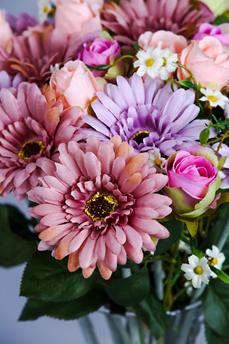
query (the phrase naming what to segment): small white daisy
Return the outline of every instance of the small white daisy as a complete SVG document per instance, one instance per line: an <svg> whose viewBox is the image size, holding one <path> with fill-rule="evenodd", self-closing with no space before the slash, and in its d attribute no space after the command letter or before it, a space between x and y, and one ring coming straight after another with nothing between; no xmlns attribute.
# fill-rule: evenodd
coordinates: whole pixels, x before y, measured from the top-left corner
<svg viewBox="0 0 229 344"><path fill-rule="evenodd" d="M162 52L160 48L155 48L155 50L153 46L148 48L147 49L146 51L140 50L135 56L139 59L133 63L135 68L139 67L137 71L137 74L142 77L146 72L150 77L154 78L159 74L159 70L161 66L162 66L164 61L162 57Z"/></svg>
<svg viewBox="0 0 229 344"><path fill-rule="evenodd" d="M218 269L221 270L223 262L225 261L225 255L222 253L220 251L218 247L213 245L212 248L212 250L208 249L206 251L207 257L208 255L208 259L210 262L210 266L213 266ZM212 273L212 277L215 278L218 276L213 272Z"/></svg>
<svg viewBox="0 0 229 344"><path fill-rule="evenodd" d="M165 172L165 167L166 159L161 157L160 150L158 148L154 148L154 151L149 153L148 163L149 167L155 167L157 171L158 172L162 173Z"/></svg>
<svg viewBox="0 0 229 344"><path fill-rule="evenodd" d="M205 96L199 99L202 101L209 101L211 107L215 107L220 106L223 110L224 108L226 103L227 101L228 103L229 99L225 96L218 90L213 91L213 90L206 88L208 89L205 89L201 88L200 90L204 95Z"/></svg>
<svg viewBox="0 0 229 344"><path fill-rule="evenodd" d="M163 64L161 68L160 66L159 72L161 79L164 80L168 79L169 75L168 72L174 72L177 68L178 67L176 63L178 60L178 55L173 53L169 48L165 48L162 52Z"/></svg>
<svg viewBox="0 0 229 344"><path fill-rule="evenodd" d="M188 280L192 280L192 284L194 288L200 288L201 284L201 282L203 282L207 285L209 281L207 276L211 276L212 272L209 266L208 267L208 262L207 258L203 257L200 259L194 255L192 255L188 258L189 264L182 264L181 266L181 270L185 272L185 273L184 277Z"/></svg>
<svg viewBox="0 0 229 344"><path fill-rule="evenodd" d="M38 14L39 20L41 24L48 18L48 15L52 8L51 3L50 5L49 0L38 0L38 7L39 11Z"/></svg>
<svg viewBox="0 0 229 344"><path fill-rule="evenodd" d="M185 243L181 240L180 241L179 246L179 250L182 251L186 252L187 254L191 254L192 252L190 246Z"/></svg>
<svg viewBox="0 0 229 344"><path fill-rule="evenodd" d="M53 74L58 71L60 70L59 64L57 62L53 68L53 65L50 66L50 70L52 74Z"/></svg>

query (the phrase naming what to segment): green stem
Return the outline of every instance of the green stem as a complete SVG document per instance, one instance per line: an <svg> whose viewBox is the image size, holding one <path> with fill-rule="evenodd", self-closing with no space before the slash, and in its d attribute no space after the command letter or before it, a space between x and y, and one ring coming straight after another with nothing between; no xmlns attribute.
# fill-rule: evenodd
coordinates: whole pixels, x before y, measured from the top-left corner
<svg viewBox="0 0 229 344"><path fill-rule="evenodd" d="M196 87L198 87L198 85L196 80L194 76L190 70L185 66L179 63L176 63L178 66L186 70L190 75L190 76L192 79Z"/></svg>
<svg viewBox="0 0 229 344"><path fill-rule="evenodd" d="M178 252L179 244L180 240L178 240L175 244L174 250L173 253L173 260L172 260L168 276L168 281L163 302L164 309L168 309L170 307L167 307L168 302L169 294L171 290L172 284L173 274L176 262L176 260Z"/></svg>
<svg viewBox="0 0 229 344"><path fill-rule="evenodd" d="M163 337L161 337L157 340L157 344L163 344Z"/></svg>

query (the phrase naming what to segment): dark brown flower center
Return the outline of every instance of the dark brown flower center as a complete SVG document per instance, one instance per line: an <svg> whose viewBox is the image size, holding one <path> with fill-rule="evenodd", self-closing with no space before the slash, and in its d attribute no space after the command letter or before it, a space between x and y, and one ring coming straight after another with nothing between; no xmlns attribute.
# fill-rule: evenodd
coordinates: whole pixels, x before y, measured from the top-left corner
<svg viewBox="0 0 229 344"><path fill-rule="evenodd" d="M86 204L85 213L92 218L93 221L104 221L105 217L109 216L118 206L118 202L116 198L112 195L104 193L101 194L98 192L92 196L87 202Z"/></svg>
<svg viewBox="0 0 229 344"><path fill-rule="evenodd" d="M130 140L133 140L137 142L137 144L143 143L143 139L147 137L148 137L148 136L150 132L151 131L140 131L138 132L130 138L132 139Z"/></svg>
<svg viewBox="0 0 229 344"><path fill-rule="evenodd" d="M29 141L25 143L24 143L20 150L18 154L19 158L24 160L27 162L29 161L30 157L34 155L39 154L39 153L42 148L44 155L45 153L45 148L44 144L40 141Z"/></svg>

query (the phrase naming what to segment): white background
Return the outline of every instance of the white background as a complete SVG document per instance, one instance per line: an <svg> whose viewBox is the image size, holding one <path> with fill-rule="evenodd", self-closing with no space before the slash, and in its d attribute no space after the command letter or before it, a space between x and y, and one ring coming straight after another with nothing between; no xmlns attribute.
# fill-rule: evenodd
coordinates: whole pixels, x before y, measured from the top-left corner
<svg viewBox="0 0 229 344"><path fill-rule="evenodd" d="M78 321L62 321L45 317L40 318L36 321L16 322L25 303L26 299L19 296L19 288L22 274L24 269L24 265L15 268L7 269L0 268L0 344L60 344L86 344L85 340ZM17 15L21 12L27 12L37 17L37 8L36 1L32 0L0 0L0 8L5 10L10 14ZM101 314L95 313L89 317L94 323L96 331L103 335L99 344L112 344L111 340L108 334L108 327L105 319ZM16 203L12 194L5 198L0 198L0 203L14 203L20 206L22 210L26 211L27 207L25 202ZM205 344L203 330L197 344Z"/></svg>

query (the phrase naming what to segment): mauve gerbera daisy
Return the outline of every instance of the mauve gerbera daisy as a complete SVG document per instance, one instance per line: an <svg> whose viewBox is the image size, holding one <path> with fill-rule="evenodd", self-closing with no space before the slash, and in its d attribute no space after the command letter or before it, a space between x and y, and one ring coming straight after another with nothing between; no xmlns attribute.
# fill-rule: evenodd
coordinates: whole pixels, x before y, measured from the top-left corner
<svg viewBox="0 0 229 344"><path fill-rule="evenodd" d="M131 45L133 41L137 41L140 35L147 31L155 32L161 30L171 31L177 34L190 38L198 31L198 27L204 22L212 22L214 19L214 15L208 7L200 1L178 0L172 0L168 1L160 0L129 0L120 0L120 6L112 2L104 5L104 10L103 12L105 20L102 21L102 24L117 34L115 39L123 43Z"/></svg>
<svg viewBox="0 0 229 344"><path fill-rule="evenodd" d="M171 212L171 200L167 196L156 194L167 182L167 175L157 174L154 168L150 169L147 163L148 154L142 154L134 155L134 149L126 142L122 143L120 137L116 136L106 143L101 143L97 137L91 135L85 143L77 143L73 141L59 146L60 155L59 157L60 163L55 163L55 169L52 176L46 176L40 179L42 185L28 192L29 199L39 204L29 211L31 215L41 220L35 229L40 233L39 237L41 240L38 249L43 250L54 248L52 254L55 258L60 260L69 254L68 265L69 271L74 271L81 267L85 278L90 276L97 265L103 278L109 279L113 271L117 270L117 263L125 265L127 257L136 263L140 263L143 258L142 247L150 251L155 251L155 245L151 237L162 238L168 238L169 232L156 219L162 218Z"/></svg>
<svg viewBox="0 0 229 344"><path fill-rule="evenodd" d="M43 167L43 160L48 160L46 166L50 165L49 159L58 159L58 145L62 142L67 142L72 139L82 138L82 134L77 136L76 131L83 124L80 118L80 110L75 108L63 113L63 104L61 100L56 101L53 97L53 91L44 90L45 96L43 96L39 88L34 84L23 83L19 85L18 89L12 88L8 90L3 88L0 93L1 100L0 109L0 195L4 197L14 190L14 194L17 201L24 199L27 191L38 184L38 178L48 173Z"/></svg>
<svg viewBox="0 0 229 344"><path fill-rule="evenodd" d="M97 98L91 105L97 118L87 115L82 119L94 129L85 128L84 132L88 135L95 134L101 141L107 141L115 135L120 135L122 141L126 141L135 148L138 152L149 151L154 151L155 146L166 156L168 156L176 151L196 144L200 133L206 126L207 120L194 120L197 116L199 112L199 108L193 104L195 99L195 93L190 90L178 89L174 86L175 92L172 91L169 82L164 86L162 81L147 77L144 83L136 73L129 80L119 76L117 78L117 85L107 84L105 93L97 92Z"/></svg>

